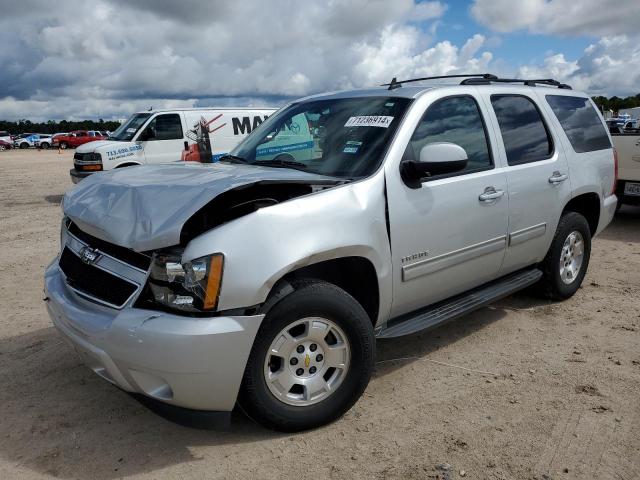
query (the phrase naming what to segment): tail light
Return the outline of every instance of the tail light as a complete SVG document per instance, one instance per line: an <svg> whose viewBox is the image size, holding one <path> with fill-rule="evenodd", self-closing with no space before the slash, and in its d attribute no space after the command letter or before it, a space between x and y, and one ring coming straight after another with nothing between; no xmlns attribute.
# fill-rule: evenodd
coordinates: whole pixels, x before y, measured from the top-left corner
<svg viewBox="0 0 640 480"><path fill-rule="evenodd" d="M618 156L616 148L614 146L613 150L614 158L614 175L612 188L611 195L615 194L617 185L618 177Z"/></svg>

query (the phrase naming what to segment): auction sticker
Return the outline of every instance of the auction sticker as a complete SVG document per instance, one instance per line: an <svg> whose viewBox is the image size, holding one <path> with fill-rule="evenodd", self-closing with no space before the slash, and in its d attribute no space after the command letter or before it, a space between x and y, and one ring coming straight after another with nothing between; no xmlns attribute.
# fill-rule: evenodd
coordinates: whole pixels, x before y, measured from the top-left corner
<svg viewBox="0 0 640 480"><path fill-rule="evenodd" d="M343 127L375 127L388 128L394 118L393 116L355 116L349 118Z"/></svg>

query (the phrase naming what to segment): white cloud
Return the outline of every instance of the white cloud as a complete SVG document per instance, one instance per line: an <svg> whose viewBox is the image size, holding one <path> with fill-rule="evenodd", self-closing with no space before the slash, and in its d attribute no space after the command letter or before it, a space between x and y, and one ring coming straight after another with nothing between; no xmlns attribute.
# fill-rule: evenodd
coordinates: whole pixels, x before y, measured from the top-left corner
<svg viewBox="0 0 640 480"><path fill-rule="evenodd" d="M32 0L22 8L9 7L7 14L0 18L0 63L4 69L0 79L0 117L45 119L75 116L122 116L139 108L184 105L257 101L281 103L284 99L327 90L375 85L396 76L439 74L489 64L492 55L478 52L485 39L476 35L461 49L448 42L433 43L437 22L448 7L440 1L393 0L327 0L297 3L294 9L289 0L226 2L195 0L180 2L148 0L97 0L93 2L67 1L54 9L44 0Z"/></svg>
<svg viewBox="0 0 640 480"><path fill-rule="evenodd" d="M595 43L586 48L582 57L576 60L567 60L563 54L556 54L548 56L542 65L521 67L518 73L522 78L551 77L570 84L573 88L586 91L593 95L610 95L615 94L624 96L637 94L640 90L640 42L638 38L624 35L609 37L604 37Z"/></svg>
<svg viewBox="0 0 640 480"><path fill-rule="evenodd" d="M20 3L4 1L0 21L0 118L43 120L53 118L120 117L139 109L199 105L279 104L290 98L328 90L376 85L393 78L487 71L503 75L515 75L514 69L495 59L490 49L498 47L502 37L475 34L458 46L447 40L435 42L436 31L448 6L441 1L393 0L322 0L293 4L288 0L227 2L208 0L123 0L65 1L53 8L48 0L25 0ZM535 0L527 1L477 0L472 10L474 16L498 32L522 29L571 34L595 27L597 31L621 30L622 36L607 35L587 50L581 59L568 59L556 52L541 64L523 67L522 74L564 78L578 86L620 94L631 93L638 83L638 49L631 34L624 34L632 23L636 30L638 6L628 4L622 13L619 1L594 14L596 2L572 0L601 22L589 21L571 2ZM564 16L548 14L564 7Z"/></svg>
<svg viewBox="0 0 640 480"><path fill-rule="evenodd" d="M470 12L478 22L497 32L511 32L519 30L525 30L535 33L566 35L596 36L605 35L637 34L640 20L640 2L633 0L475 0Z"/></svg>

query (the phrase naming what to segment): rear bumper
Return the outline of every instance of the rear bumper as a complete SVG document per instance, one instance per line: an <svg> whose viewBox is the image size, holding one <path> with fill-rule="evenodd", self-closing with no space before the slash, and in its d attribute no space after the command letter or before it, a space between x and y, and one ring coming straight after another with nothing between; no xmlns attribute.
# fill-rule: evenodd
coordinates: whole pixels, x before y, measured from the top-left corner
<svg viewBox="0 0 640 480"><path fill-rule="evenodd" d="M103 378L127 391L141 394L166 403L191 409L217 411L230 411L234 406L251 348L264 315L196 318L181 316L163 312L124 307L120 310L101 306L84 299L68 288L56 261L47 268L45 275L45 291L48 313L56 327L80 355L86 365Z"/></svg>
<svg viewBox="0 0 640 480"><path fill-rule="evenodd" d="M604 198L601 209L599 222L598 227L594 236L600 233L612 220L615 214L617 205L618 199L615 194Z"/></svg>
<svg viewBox="0 0 640 480"><path fill-rule="evenodd" d="M629 180L621 180L619 179L617 184L616 193L617 197L622 201L620 202L624 204L635 205L640 205L640 196L630 195L625 195L624 192L627 181L635 183L640 183L640 180L633 181Z"/></svg>

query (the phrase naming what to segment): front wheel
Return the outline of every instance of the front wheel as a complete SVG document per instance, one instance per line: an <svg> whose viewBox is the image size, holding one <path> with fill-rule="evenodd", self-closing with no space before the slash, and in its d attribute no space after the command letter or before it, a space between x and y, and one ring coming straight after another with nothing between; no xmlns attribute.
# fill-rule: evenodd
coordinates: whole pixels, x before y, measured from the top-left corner
<svg viewBox="0 0 640 480"><path fill-rule="evenodd" d="M545 295L558 300L566 299L575 294L583 281L589 263L591 247L591 234L588 222L581 214L574 212L566 212L561 217L553 240L549 250L541 265L543 276L539 284L540 289Z"/></svg>
<svg viewBox="0 0 640 480"><path fill-rule="evenodd" d="M61 142L60 145L59 145L61 149L67 149L68 145L66 142Z"/></svg>
<svg viewBox="0 0 640 480"><path fill-rule="evenodd" d="M50 144L46 142L40 144L41 148L45 149L49 149L50 148Z"/></svg>
<svg viewBox="0 0 640 480"><path fill-rule="evenodd" d="M29 146L26 142L25 143L21 143L19 146L20 149L27 149Z"/></svg>
<svg viewBox="0 0 640 480"><path fill-rule="evenodd" d="M375 351L375 340L371 321L361 305L345 291L329 283L318 281L308 281L281 300L268 312L258 333L247 364L239 399L239 403L251 418L272 429L291 432L317 427L330 422L344 414L362 395L372 374Z"/></svg>

